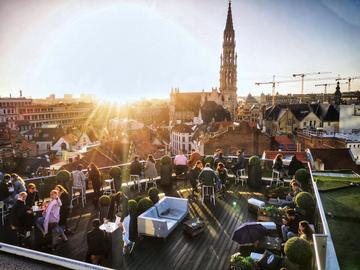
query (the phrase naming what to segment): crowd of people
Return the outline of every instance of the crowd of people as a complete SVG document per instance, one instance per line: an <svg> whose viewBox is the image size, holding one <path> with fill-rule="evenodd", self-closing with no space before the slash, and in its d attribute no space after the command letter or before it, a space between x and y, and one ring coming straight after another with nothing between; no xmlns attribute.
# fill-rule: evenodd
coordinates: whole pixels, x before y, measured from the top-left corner
<svg viewBox="0 0 360 270"><path fill-rule="evenodd" d="M7 207L11 209L10 220L11 228L26 239L36 228L51 247L52 243L52 233L55 232L59 234L63 241L67 241L70 232L67 225L67 220L70 214L71 197L65 185L58 184L50 191L48 200L41 200L35 184L31 183L26 185L23 179L15 174L4 174L0 182L0 200L6 203ZM192 190L190 198L196 200L202 186L212 187L219 198L226 196L229 185L229 171L238 176L240 170L245 169L245 159L243 150L237 150L235 162L228 163L221 149L217 149L213 156L212 162L206 162L199 153L193 149L188 156L184 151L175 156L168 167L162 166L159 171L160 179L165 175L172 178L182 175L189 181ZM136 215L129 205L129 197L118 187L116 193L112 195L107 215L92 220L92 228L87 235L88 252L87 257L89 262L96 264L103 264L107 253L106 236L104 231L100 229L101 223L117 221L123 232L123 239L124 243L123 254L133 253L135 242L137 241L136 224ZM294 197L302 190L301 185L295 180L290 181L291 191L285 199L277 201L278 205L289 207L283 219L281 229L283 240L287 241L291 237L298 236L311 242L313 232L309 224L295 209ZM90 182L94 191L93 200L94 205L98 206L100 197L103 193L103 186L101 173L95 164L90 164L86 172L80 164L71 174L72 187L79 187L84 193ZM151 180L159 177L154 157L150 154L143 163L136 155L130 165L130 174ZM283 161L283 157L280 153L273 161L273 170L280 172L280 180L287 176L293 176L298 168L302 168L302 163L294 156L286 170Z"/></svg>

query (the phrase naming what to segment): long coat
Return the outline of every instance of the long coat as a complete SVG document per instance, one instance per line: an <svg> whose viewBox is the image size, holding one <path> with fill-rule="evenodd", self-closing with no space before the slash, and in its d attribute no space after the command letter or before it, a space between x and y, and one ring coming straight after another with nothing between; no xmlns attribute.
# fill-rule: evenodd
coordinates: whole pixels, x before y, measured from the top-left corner
<svg viewBox="0 0 360 270"><path fill-rule="evenodd" d="M156 168L155 163L152 163L154 162L148 160L147 162L146 160L145 167L145 178L156 178L158 176Z"/></svg>

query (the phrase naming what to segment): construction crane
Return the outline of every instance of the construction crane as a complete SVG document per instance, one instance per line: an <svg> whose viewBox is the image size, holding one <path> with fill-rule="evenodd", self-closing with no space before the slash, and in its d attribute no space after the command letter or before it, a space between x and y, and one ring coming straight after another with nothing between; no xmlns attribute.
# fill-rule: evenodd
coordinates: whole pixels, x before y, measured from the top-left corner
<svg viewBox="0 0 360 270"><path fill-rule="evenodd" d="M324 87L324 92L323 101L324 103L327 93L327 88L328 86L337 85L337 83L325 83L321 84L315 84L315 87ZM341 83L344 84L348 84L348 82L344 82L346 83Z"/></svg>
<svg viewBox="0 0 360 270"><path fill-rule="evenodd" d="M337 78L336 81L347 80L348 86L348 90L350 93L351 89L351 83L353 80L360 79L360 76L355 76L353 77Z"/></svg>
<svg viewBox="0 0 360 270"><path fill-rule="evenodd" d="M284 83L288 83L299 82L296 80L289 80L279 81L275 81L275 75L273 75L273 80L268 82L255 82L255 85L260 86L258 85L262 85L271 84L272 86L272 106L276 105L275 104L275 88L276 84Z"/></svg>
<svg viewBox="0 0 360 270"><path fill-rule="evenodd" d="M291 75L295 78L296 77L300 77L301 79L301 95L303 95L304 91L304 78L305 76L316 75L325 74L329 74L332 72L315 72L311 73L300 73Z"/></svg>

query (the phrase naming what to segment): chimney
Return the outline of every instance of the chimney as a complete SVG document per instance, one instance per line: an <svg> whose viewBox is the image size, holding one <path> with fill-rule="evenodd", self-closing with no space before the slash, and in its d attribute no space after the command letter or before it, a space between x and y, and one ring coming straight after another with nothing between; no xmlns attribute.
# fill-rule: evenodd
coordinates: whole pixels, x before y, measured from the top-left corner
<svg viewBox="0 0 360 270"><path fill-rule="evenodd" d="M20 88L20 97L22 97L22 90Z"/></svg>

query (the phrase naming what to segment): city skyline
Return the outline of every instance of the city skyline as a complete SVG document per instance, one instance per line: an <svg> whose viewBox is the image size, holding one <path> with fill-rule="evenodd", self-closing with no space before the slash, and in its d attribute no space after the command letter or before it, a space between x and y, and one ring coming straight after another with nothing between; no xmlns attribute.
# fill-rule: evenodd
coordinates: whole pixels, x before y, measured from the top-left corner
<svg viewBox="0 0 360 270"><path fill-rule="evenodd" d="M71 3L46 1L35 2L11 1L1 1L0 6L0 56L3 60L0 64L0 96L16 95L21 88L25 96L44 97L54 92L58 97L70 92L76 96L82 93L94 94L102 99L124 103L146 98L168 98L171 87L178 87L183 91L198 91L219 87L220 55L228 1L184 1L180 4L175 1L111 1L101 2L76 1ZM360 21L356 15L360 9L360 5L355 1L342 1L342 5L334 1L303 1L297 4L286 1L271 3L264 1L233 1L233 18L236 35L236 51L238 55L238 96L245 96L250 92L255 95L272 92L270 87L255 87L254 81L270 81L273 74L286 75L303 72L332 71L331 77L354 75L360 70L360 57L357 53L360 43ZM300 83L278 86L279 93L285 93L285 89L293 93L299 93ZM314 90L314 82L309 82L304 89ZM359 89L359 81L353 81L353 90ZM335 91L330 87L329 92ZM317 92L324 90L317 88Z"/></svg>

